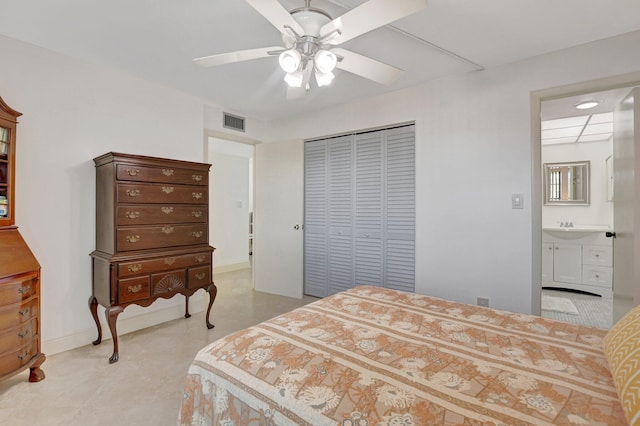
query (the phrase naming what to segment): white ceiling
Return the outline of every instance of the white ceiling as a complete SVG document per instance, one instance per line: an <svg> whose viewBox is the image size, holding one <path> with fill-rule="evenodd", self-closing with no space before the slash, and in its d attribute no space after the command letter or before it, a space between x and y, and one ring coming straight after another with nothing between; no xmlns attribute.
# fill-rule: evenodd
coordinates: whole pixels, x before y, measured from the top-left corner
<svg viewBox="0 0 640 426"><path fill-rule="evenodd" d="M325 108L355 99L395 90L452 74L476 71L640 29L640 0L430 0L426 10L345 43L343 47L406 70L405 74L391 86L383 86L338 69L332 86L321 88L314 87L303 99L286 100L286 84L275 57L211 68L202 68L192 63L192 58L233 51L281 44L279 32L255 10L242 0L0 0L0 34L21 40L105 67L119 70L199 96L232 112L266 120ZM312 6L324 9L335 18L364 0L312 0ZM304 5L304 0L279 0L288 10Z"/></svg>
<svg viewBox="0 0 640 426"><path fill-rule="evenodd" d="M624 100L630 93L633 87L625 87L617 89L583 94L545 101L541 105L541 139L542 145L547 145L582 142L592 142L609 140L613 133L613 112ZM586 110L577 109L576 105L589 101L595 101L599 103L594 107Z"/></svg>

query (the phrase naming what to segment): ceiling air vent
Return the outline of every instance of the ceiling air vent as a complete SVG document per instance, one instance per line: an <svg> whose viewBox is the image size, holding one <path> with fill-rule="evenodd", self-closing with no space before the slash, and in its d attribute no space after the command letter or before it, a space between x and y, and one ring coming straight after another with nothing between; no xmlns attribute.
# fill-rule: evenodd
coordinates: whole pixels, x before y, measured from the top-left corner
<svg viewBox="0 0 640 426"><path fill-rule="evenodd" d="M226 128L244 132L245 130L245 118L237 116L227 113L223 113L223 127Z"/></svg>

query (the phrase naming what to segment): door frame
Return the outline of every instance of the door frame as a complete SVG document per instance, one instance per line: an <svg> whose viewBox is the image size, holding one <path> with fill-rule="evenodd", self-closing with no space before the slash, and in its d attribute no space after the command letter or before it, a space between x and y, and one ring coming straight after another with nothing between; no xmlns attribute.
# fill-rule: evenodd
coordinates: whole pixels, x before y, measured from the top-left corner
<svg viewBox="0 0 640 426"><path fill-rule="evenodd" d="M531 113L530 117L531 131L530 137L532 158L531 207L532 254L531 284L531 312L535 315L541 315L541 299L542 245L542 184L541 141L541 102L550 100L602 91L636 86L640 86L640 71L625 74L612 76L534 91L530 95ZM635 263L640 264L640 253L635 252ZM640 211L640 200L636 201L636 207Z"/></svg>

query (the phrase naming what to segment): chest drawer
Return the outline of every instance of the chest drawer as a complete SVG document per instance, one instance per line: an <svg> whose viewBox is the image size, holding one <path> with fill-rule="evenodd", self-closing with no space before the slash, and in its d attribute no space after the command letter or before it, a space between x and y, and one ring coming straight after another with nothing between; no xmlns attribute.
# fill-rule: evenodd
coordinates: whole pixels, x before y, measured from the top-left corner
<svg viewBox="0 0 640 426"><path fill-rule="evenodd" d="M612 266L612 258L613 258L611 246L592 245L583 245L583 264L591 265L606 266Z"/></svg>
<svg viewBox="0 0 640 426"><path fill-rule="evenodd" d="M211 276L211 268L208 264L208 266L189 268L188 275L188 284L189 288L199 288L208 286L212 283Z"/></svg>
<svg viewBox="0 0 640 426"><path fill-rule="evenodd" d="M153 226L137 228L119 228L116 233L117 251L143 250L147 249L191 245L204 244L208 241L207 224L194 224L192 225L175 225Z"/></svg>
<svg viewBox="0 0 640 426"><path fill-rule="evenodd" d="M126 204L131 203L160 203L193 204L208 204L208 191L207 187L197 186L175 185L170 183L166 184L153 184L117 183L117 202Z"/></svg>
<svg viewBox="0 0 640 426"><path fill-rule="evenodd" d="M133 206L121 206L117 207L116 217L118 226L127 225L138 225L176 223L205 223L208 219L208 210L206 206L198 205L193 206L175 205L135 205Z"/></svg>
<svg viewBox="0 0 640 426"><path fill-rule="evenodd" d="M19 302L30 298L33 296L37 295L37 285L38 283L36 275L31 274L6 282L0 283L0 306L3 306Z"/></svg>
<svg viewBox="0 0 640 426"><path fill-rule="evenodd" d="M174 168L170 166L162 167L153 167L140 165L135 166L124 164L117 164L117 180L144 182L158 182L182 184L203 185L207 185L208 172L186 169Z"/></svg>
<svg viewBox="0 0 640 426"><path fill-rule="evenodd" d="M0 377L13 371L17 370L22 366L26 364L35 356L39 353L39 347L37 339L35 339L28 342L23 346L18 348L11 352L0 355Z"/></svg>
<svg viewBox="0 0 640 426"><path fill-rule="evenodd" d="M153 295L160 295L170 293L177 290L186 289L186 274L184 269L182 270L176 270L164 273L154 274L151 276L153 288Z"/></svg>
<svg viewBox="0 0 640 426"><path fill-rule="evenodd" d="M13 351L17 348L29 343L38 337L38 319L33 317L30 321L0 333L0 355Z"/></svg>
<svg viewBox="0 0 640 426"><path fill-rule="evenodd" d="M37 317L39 314L39 302L38 298L33 298L23 302L5 306L0 308L0 329L11 328L27 322L33 318Z"/></svg>
<svg viewBox="0 0 640 426"><path fill-rule="evenodd" d="M212 262L210 260L211 254L208 252L176 256L169 256L155 259L138 261L122 263L118 265L118 275L120 278L153 273L188 267L195 265L208 265Z"/></svg>
<svg viewBox="0 0 640 426"><path fill-rule="evenodd" d="M149 275L144 275L146 276L120 280L118 281L119 297L119 303L126 303L135 301L145 299L150 297Z"/></svg>

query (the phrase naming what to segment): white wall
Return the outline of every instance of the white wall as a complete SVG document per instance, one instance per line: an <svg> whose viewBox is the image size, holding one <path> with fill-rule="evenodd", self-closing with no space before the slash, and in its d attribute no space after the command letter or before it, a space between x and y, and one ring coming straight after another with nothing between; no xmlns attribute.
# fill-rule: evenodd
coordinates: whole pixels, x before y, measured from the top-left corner
<svg viewBox="0 0 640 426"><path fill-rule="evenodd" d="M109 71L62 55L5 37L0 37L0 95L13 108L23 113L18 127L16 181L16 224L42 266L42 335L44 352L49 354L87 344L97 335L87 302L91 294L91 265L89 253L95 249L95 170L92 158L111 151L196 161L204 161L203 139L204 109L202 101L191 96L113 71ZM170 300L161 299L148 308L128 307L117 321L120 333L158 322L158 318L181 317L185 298L177 297ZM196 313L201 298L193 297L191 310ZM105 339L109 337L109 329L103 329ZM216 130L223 133L220 125Z"/></svg>
<svg viewBox="0 0 640 426"><path fill-rule="evenodd" d="M416 241L416 292L467 302L476 303L476 296L489 297L491 306L522 312L530 312L532 305L532 218L531 201L533 149L530 134L531 92L557 86L640 70L640 56L636 53L640 40L640 31L493 69L445 78L421 86L335 107L312 114L292 117L273 123L269 141L302 139L401 122L416 120L416 212L417 218ZM523 210L511 210L512 193L523 193L525 202Z"/></svg>
<svg viewBox="0 0 640 426"><path fill-rule="evenodd" d="M605 162L607 157L612 156L612 141L608 140L599 142L546 145L542 146L542 163L570 162L575 161L590 161L590 202L589 206L573 205L547 205L542 207L542 228L557 228L561 222L571 222L578 226L606 226L613 229L613 203L607 200L606 186L607 182L607 176Z"/></svg>
<svg viewBox="0 0 640 426"><path fill-rule="evenodd" d="M210 217L211 228L210 241L212 245L216 247L214 264L216 269L223 271L225 266L249 266L249 215L250 193L250 159L253 153L253 146L210 138L210 151L209 160L212 164L213 173L211 178ZM227 148L228 144L235 145L236 149Z"/></svg>

